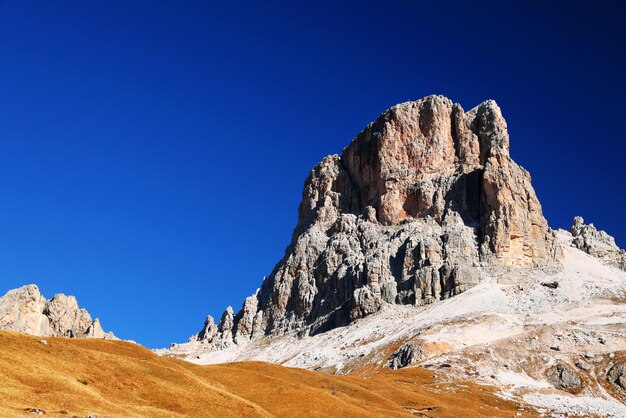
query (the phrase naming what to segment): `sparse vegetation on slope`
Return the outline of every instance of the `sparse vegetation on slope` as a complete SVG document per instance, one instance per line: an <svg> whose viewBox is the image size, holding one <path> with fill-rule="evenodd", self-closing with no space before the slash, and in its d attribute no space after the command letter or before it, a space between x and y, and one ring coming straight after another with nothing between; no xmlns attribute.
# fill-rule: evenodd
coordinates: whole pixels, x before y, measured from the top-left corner
<svg viewBox="0 0 626 418"><path fill-rule="evenodd" d="M446 385L432 380L433 372L417 368L381 372L368 378L336 376L256 362L208 366L199 366L175 359L157 356L142 346L120 341L84 340L50 338L43 345L40 338L9 332L0 332L0 416L24 416L34 410L45 411L46 416L84 417L90 414L100 417L230 417L276 417L309 416L313 417L448 416L513 416L521 406L494 396L489 388L469 383Z"/></svg>

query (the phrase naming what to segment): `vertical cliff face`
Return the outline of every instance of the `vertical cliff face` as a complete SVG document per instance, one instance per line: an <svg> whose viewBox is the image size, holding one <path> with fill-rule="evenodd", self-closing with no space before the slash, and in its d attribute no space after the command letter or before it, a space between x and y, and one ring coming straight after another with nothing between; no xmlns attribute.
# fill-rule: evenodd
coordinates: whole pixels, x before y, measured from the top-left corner
<svg viewBox="0 0 626 418"><path fill-rule="evenodd" d="M528 267L543 263L553 256L553 234L543 216L528 173L510 158L507 125L496 102L487 101L467 112L443 96L430 96L423 99L394 106L369 125L338 155L329 156L313 168L305 183L297 226L285 255L256 294L247 299L239 313L227 310L218 325L209 317L203 330L195 338L218 347L241 342L264 335L277 335L296 329L306 333L321 332L377 311L385 304L426 304L455 295L478 283L480 269L486 267Z"/></svg>
<svg viewBox="0 0 626 418"><path fill-rule="evenodd" d="M482 255L494 255L500 264L529 266L547 255L550 243L546 241L549 230L527 172L512 161L509 154L509 140L506 123L495 101L486 101L466 114L460 106L441 96L431 96L421 100L398 105L385 112L352 141L341 157L329 157L313 170L305 186L297 233L301 233L318 220L325 224L334 221L335 212L359 214L371 206L375 211L377 220L383 225L398 225L409 220L432 217L439 223L443 221L448 210L458 213L466 224L482 227L480 239L487 244L489 251Z"/></svg>

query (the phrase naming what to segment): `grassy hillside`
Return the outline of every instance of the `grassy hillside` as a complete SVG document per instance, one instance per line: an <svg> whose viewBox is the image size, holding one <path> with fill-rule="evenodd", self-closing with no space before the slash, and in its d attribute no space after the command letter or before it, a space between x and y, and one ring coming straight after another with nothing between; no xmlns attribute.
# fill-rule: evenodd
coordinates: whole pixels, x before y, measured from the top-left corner
<svg viewBox="0 0 626 418"><path fill-rule="evenodd" d="M33 416L28 414L33 409L44 410L47 416L84 417L89 414L105 417L298 417L464 416L495 416L512 417L520 406L496 397L486 388L467 383L462 385L448 386L433 381L433 372L417 368L381 372L369 377L342 377L254 362L211 366L198 366L174 359L158 357L142 346L119 341L49 338L45 345L40 342L41 338L0 331L0 416Z"/></svg>

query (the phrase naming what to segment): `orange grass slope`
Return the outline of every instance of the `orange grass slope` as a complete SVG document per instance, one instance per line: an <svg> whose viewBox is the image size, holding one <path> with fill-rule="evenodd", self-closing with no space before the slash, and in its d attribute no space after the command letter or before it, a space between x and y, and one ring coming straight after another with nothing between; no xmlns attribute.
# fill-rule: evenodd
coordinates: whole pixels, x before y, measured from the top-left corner
<svg viewBox="0 0 626 418"><path fill-rule="evenodd" d="M8 332L0 332L0 417L27 416L31 410L43 410L46 416L81 417L91 414L100 417L356 417L459 416L510 417L519 411L519 405L496 397L486 388L467 383L454 387L434 383L431 371L415 368L396 371L384 371L368 378L352 376L336 376L256 362L209 366L198 366L175 359L159 357L142 346L119 341L49 338L46 345L40 342L41 338Z"/></svg>

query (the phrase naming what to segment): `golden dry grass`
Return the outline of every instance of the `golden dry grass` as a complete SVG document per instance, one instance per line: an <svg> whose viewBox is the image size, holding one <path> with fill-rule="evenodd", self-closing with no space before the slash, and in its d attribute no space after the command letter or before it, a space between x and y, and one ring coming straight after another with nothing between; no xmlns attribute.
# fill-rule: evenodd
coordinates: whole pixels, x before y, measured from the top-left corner
<svg viewBox="0 0 626 418"><path fill-rule="evenodd" d="M433 382L432 371L416 368L381 372L369 377L337 376L255 362L208 366L198 366L175 359L159 357L139 345L118 341L48 338L48 345L40 344L40 338L8 332L0 332L0 417L29 416L29 409L45 410L46 416L85 417L88 413L101 417L259 417L401 417L405 416L512 417L519 409L519 405L495 397L488 388L468 383L450 386Z"/></svg>

